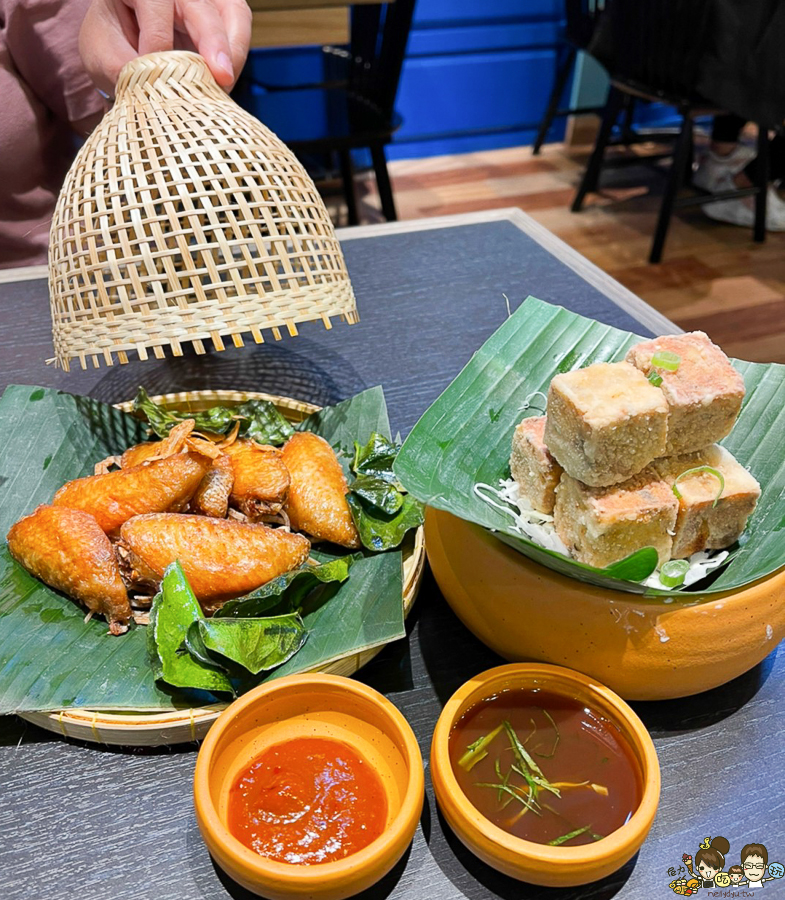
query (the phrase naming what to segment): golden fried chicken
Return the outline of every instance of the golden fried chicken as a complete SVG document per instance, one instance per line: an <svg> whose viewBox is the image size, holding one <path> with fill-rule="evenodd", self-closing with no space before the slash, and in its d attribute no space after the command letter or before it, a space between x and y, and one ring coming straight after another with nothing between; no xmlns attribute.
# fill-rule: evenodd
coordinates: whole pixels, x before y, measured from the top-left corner
<svg viewBox="0 0 785 900"><path fill-rule="evenodd" d="M281 451L271 446L258 444L253 441L241 438L223 449L231 460L234 476L234 483L230 500L231 504L245 514L253 522L261 516L275 514L280 511L286 499L290 480L289 473L282 459Z"/></svg>
<svg viewBox="0 0 785 900"><path fill-rule="evenodd" d="M124 571L131 581L149 584L159 582L168 564L179 560L194 592L205 612L211 613L227 600L247 593L276 577L305 563L309 555L310 545L306 538L283 529L193 515L154 514L138 516L129 520L122 526L118 551Z"/></svg>
<svg viewBox="0 0 785 900"><path fill-rule="evenodd" d="M213 464L203 478L190 504L189 510L193 513L218 518L226 518L229 500L234 482L233 468L230 458L224 454L214 460Z"/></svg>
<svg viewBox="0 0 785 900"><path fill-rule="evenodd" d="M107 616L112 634L120 634L126 631L131 614L131 608L112 545L94 517L87 512L58 506L40 506L31 514L21 519L11 527L7 537L9 549L12 555L25 569L48 585L76 599L92 611Z"/></svg>
<svg viewBox="0 0 785 900"><path fill-rule="evenodd" d="M351 548L359 548L360 540L346 498L348 486L339 462L330 444L321 437L309 432L298 432L293 435L283 448L282 457L292 479L285 507L293 530L303 531L314 537Z"/></svg>
<svg viewBox="0 0 785 900"><path fill-rule="evenodd" d="M194 453L179 453L167 458L105 474L90 476L67 482L55 495L51 505L81 510L91 513L105 533L112 534L128 519L139 514L181 510L189 502L212 463L209 457Z"/></svg>

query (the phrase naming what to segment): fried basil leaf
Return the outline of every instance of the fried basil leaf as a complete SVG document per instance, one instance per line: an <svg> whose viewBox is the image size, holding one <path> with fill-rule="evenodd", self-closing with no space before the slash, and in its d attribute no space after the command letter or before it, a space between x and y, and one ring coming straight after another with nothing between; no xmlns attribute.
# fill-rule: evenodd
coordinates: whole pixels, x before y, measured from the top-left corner
<svg viewBox="0 0 785 900"><path fill-rule="evenodd" d="M175 687L234 692L228 676L216 663L208 664L203 660L193 658L183 645L189 629L194 623L203 620L203 614L179 562L173 562L165 571L161 586L161 592L154 598L151 609L147 635L148 645L156 677Z"/></svg>
<svg viewBox="0 0 785 900"><path fill-rule="evenodd" d="M261 443L277 445L284 444L295 430L271 401L259 399L246 401L235 407L216 406L202 412L190 413L186 412L176 413L167 410L152 401L141 386L134 401L134 411L141 413L146 419L154 433L161 438L165 438L172 427L187 418L194 418L195 430L223 434L231 430L236 421L240 422L240 435Z"/></svg>
<svg viewBox="0 0 785 900"><path fill-rule="evenodd" d="M400 448L381 434L373 432L364 447L355 441L355 453L351 468L358 477L365 475L374 477L383 480L400 487L393 472L393 464Z"/></svg>
<svg viewBox="0 0 785 900"><path fill-rule="evenodd" d="M367 549L377 552L385 551L399 546L408 530L421 526L424 519L424 505L409 494L403 495L402 504L398 512L392 515L387 514L350 492L347 497L354 521L362 542Z"/></svg>
<svg viewBox="0 0 785 900"><path fill-rule="evenodd" d="M390 515L394 514L400 510L404 500L403 495L394 485L383 479L369 475L360 475L351 485L351 491L371 505Z"/></svg>
<svg viewBox="0 0 785 900"><path fill-rule="evenodd" d="M304 644L307 636L302 618L296 612L285 615L263 618L248 618L198 619L191 624L186 639L186 646L191 653L195 652L201 657L204 651L217 654L240 665L254 675L274 668L288 661Z"/></svg>
<svg viewBox="0 0 785 900"><path fill-rule="evenodd" d="M307 595L316 588L324 584L334 583L337 585L344 582L348 577L353 558L347 555L318 566L308 566L285 573L243 597L226 602L215 614L213 618L250 618L268 615L274 610L280 613L297 611L302 607Z"/></svg>

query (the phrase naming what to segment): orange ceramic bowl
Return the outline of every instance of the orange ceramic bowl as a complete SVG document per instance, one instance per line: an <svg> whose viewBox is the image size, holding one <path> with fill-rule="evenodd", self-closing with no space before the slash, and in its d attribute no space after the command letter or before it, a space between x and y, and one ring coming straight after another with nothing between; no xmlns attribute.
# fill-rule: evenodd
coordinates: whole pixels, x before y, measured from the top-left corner
<svg viewBox="0 0 785 900"><path fill-rule="evenodd" d="M685 594L683 599L645 598L641 595L595 587L561 575L525 557L482 528L439 510L427 509L425 523L426 552L437 583L454 612L478 638L508 661L534 660L571 667L601 681L627 700L660 700L686 696L717 687L748 671L774 650L785 635L785 568L740 590L707 595Z"/></svg>
<svg viewBox="0 0 785 900"><path fill-rule="evenodd" d="M439 807L450 826L466 847L487 864L509 876L532 884L554 887L570 887L589 883L612 874L627 862L638 850L648 834L658 806L660 791L660 770L655 748L645 727L633 710L618 696L592 679L566 668L534 663L522 663L497 667L480 674L460 687L443 708L433 735L430 760L434 790ZM642 795L639 807L623 826L595 843L574 847L553 847L514 837L488 820L469 802L455 778L449 756L449 739L456 722L473 706L505 690L536 687L577 699L618 726L627 741L638 766Z"/></svg>
<svg viewBox="0 0 785 900"><path fill-rule="evenodd" d="M412 840L421 813L424 790L423 763L416 739L404 716L385 697L365 685L340 676L307 674L288 676L252 690L230 705L210 728L198 755L194 779L195 814L203 838L216 863L243 887L270 900L343 900L369 887L386 874L402 856ZM388 817L384 833L365 848L341 860L305 867L273 861L248 849L228 831L225 821L229 790L239 772L268 747L298 737L327 737L349 744L379 774L387 797Z"/></svg>

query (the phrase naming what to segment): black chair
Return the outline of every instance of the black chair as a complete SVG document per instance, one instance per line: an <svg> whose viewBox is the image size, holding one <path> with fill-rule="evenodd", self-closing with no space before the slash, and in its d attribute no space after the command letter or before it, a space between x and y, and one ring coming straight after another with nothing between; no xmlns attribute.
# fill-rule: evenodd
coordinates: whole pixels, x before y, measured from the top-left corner
<svg viewBox="0 0 785 900"><path fill-rule="evenodd" d="M533 155L538 155L555 118L559 117L603 112L603 107L592 106L568 108L560 108L559 103L565 87L574 67L578 51L587 49L590 44L599 19L605 7L605 0L565 0L565 29L564 38L567 44L567 53L558 66L555 79L546 110L533 146Z"/></svg>
<svg viewBox="0 0 785 900"><path fill-rule="evenodd" d="M636 164L672 156L649 259L651 263L660 263L673 210L724 200L755 196L754 241L765 241L766 199L768 184L768 138L766 126L759 125L757 184L753 187L713 194L698 190L690 196L678 197L680 188L691 183L694 123L696 118L708 115L721 115L728 112L697 94L702 57L713 26L711 0L611 0L590 45L590 52L610 71L611 87L594 149L571 209L580 212L587 193L596 192L607 146L673 137L673 133L636 129L631 126L635 100L663 103L674 107L682 118L671 154L654 154L647 157L623 157L613 161L614 165ZM612 140L613 130L622 111L625 119L620 138Z"/></svg>
<svg viewBox="0 0 785 900"><path fill-rule="evenodd" d="M238 102L274 131L306 164L315 156L337 154L350 226L359 222L351 151L367 148L370 152L384 216L390 222L397 218L384 149L402 122L394 107L415 0L396 0L386 4L358 4L351 8L351 44L347 47L325 47L324 81L313 84L293 84L256 82L246 74L237 93Z"/></svg>

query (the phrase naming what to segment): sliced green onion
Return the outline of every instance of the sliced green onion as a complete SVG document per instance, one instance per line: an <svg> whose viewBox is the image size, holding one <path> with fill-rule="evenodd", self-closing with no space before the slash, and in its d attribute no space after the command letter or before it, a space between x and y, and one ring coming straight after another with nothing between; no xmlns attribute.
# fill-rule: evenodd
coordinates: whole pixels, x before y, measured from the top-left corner
<svg viewBox="0 0 785 900"><path fill-rule="evenodd" d="M665 350L661 350L654 354L651 361L651 366L673 372L677 371L681 361L680 356L673 352Z"/></svg>
<svg viewBox="0 0 785 900"><path fill-rule="evenodd" d="M724 477L720 471L713 467L705 465L688 469L679 475L675 481L672 487L673 492L678 499L682 499L682 495L677 487L678 483L689 476L705 473L715 477L719 480L720 486L712 506L715 507L721 496L724 489L725 483Z"/></svg>
<svg viewBox="0 0 785 900"><path fill-rule="evenodd" d="M687 560L670 560L662 566L659 577L661 582L668 587L675 587L684 583L685 576L689 569L689 564Z"/></svg>
<svg viewBox="0 0 785 900"><path fill-rule="evenodd" d="M653 371L648 375L648 380L653 386L658 387L662 384L663 380L662 376L657 373Z"/></svg>

